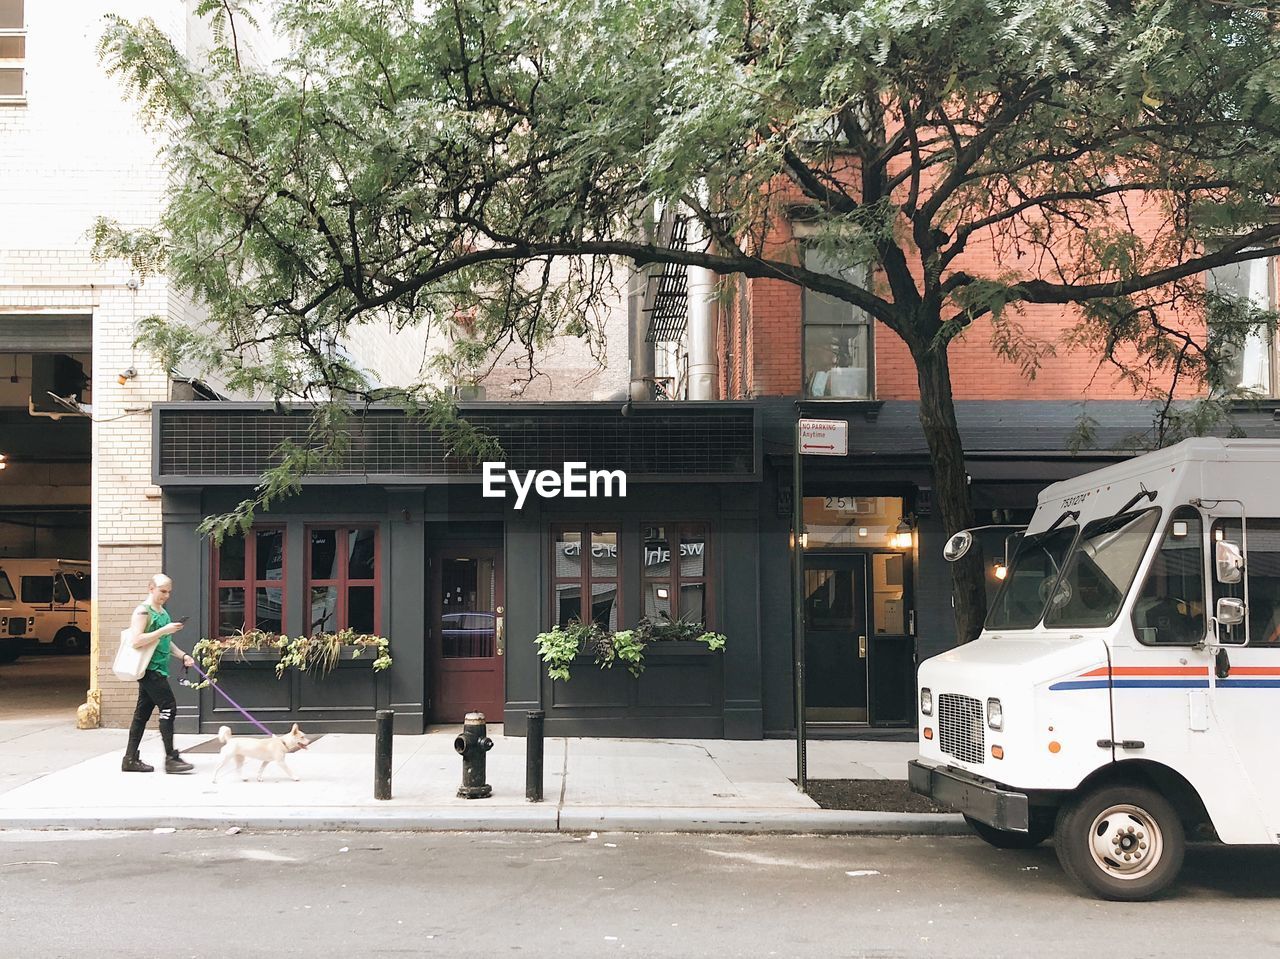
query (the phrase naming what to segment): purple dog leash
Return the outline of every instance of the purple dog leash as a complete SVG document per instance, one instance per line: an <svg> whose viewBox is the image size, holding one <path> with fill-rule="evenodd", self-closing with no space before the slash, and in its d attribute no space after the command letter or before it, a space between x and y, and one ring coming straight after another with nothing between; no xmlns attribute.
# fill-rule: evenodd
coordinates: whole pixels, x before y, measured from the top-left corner
<svg viewBox="0 0 1280 959"><path fill-rule="evenodd" d="M269 737L274 735L270 730L255 718L224 691L218 683L212 681L193 658L193 666L200 675L233 707L238 711L256 727ZM188 686L194 685L184 679L181 683Z"/></svg>

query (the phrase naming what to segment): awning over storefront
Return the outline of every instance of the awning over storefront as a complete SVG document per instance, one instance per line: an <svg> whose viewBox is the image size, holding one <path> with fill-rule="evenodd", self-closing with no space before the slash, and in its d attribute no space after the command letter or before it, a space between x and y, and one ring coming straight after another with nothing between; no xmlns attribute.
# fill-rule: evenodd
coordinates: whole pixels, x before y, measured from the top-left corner
<svg viewBox="0 0 1280 959"><path fill-rule="evenodd" d="M566 462L583 462L590 469L623 470L630 482L754 482L760 479L761 459L756 406L748 403L632 403L624 416L618 403L464 403L459 411L468 422L491 433L500 444L507 470L560 470ZM284 442L306 444L309 418L305 411L279 414L269 404L200 402L157 404L154 414L153 472L158 486L257 484L260 474L278 462L277 451ZM306 483L403 485L480 481L480 465L453 456L440 432L396 409L374 408L353 418L349 449L342 463L326 473L307 477Z"/></svg>

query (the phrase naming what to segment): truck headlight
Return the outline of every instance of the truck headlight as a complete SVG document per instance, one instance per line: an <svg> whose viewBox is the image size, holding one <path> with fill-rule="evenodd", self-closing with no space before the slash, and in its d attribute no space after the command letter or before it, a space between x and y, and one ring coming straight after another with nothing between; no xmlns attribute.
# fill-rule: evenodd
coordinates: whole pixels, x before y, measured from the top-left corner
<svg viewBox="0 0 1280 959"><path fill-rule="evenodd" d="M998 731L1003 729L1003 716L1001 700L994 698L987 699L987 723L990 728Z"/></svg>
<svg viewBox="0 0 1280 959"><path fill-rule="evenodd" d="M933 711L933 698L930 688L921 688L920 693L920 712L926 716L931 716Z"/></svg>

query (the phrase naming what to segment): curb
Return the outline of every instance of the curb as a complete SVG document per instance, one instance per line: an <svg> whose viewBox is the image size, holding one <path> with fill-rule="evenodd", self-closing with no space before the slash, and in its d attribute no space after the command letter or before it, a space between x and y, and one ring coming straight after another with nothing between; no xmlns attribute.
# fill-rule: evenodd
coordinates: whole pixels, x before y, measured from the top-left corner
<svg viewBox="0 0 1280 959"><path fill-rule="evenodd" d="M172 809L133 809L110 813L70 814L63 810L16 810L0 813L0 830L70 831L180 829L212 829L232 826L265 831L325 831L576 832L727 833L927 836L968 835L970 831L960 815L829 810L740 809L707 807L529 807L465 809L419 807L378 810L359 807L333 807L277 813L219 808L199 808L176 812Z"/></svg>

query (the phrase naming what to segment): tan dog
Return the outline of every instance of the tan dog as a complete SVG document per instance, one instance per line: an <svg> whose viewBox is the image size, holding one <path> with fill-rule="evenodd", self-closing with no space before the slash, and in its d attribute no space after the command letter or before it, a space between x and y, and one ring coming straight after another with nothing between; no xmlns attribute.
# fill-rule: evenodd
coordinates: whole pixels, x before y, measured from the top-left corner
<svg viewBox="0 0 1280 959"><path fill-rule="evenodd" d="M253 759L262 762L256 779L260 782L267 766L273 762L279 765L290 778L297 782L298 777L293 774L285 761L286 755L306 748L311 742L295 722L288 734L266 738L235 737L228 726L219 727L218 738L224 744L220 752L221 761L214 771L213 782L217 781L218 775L227 764L234 761L237 772L241 772L245 759Z"/></svg>

